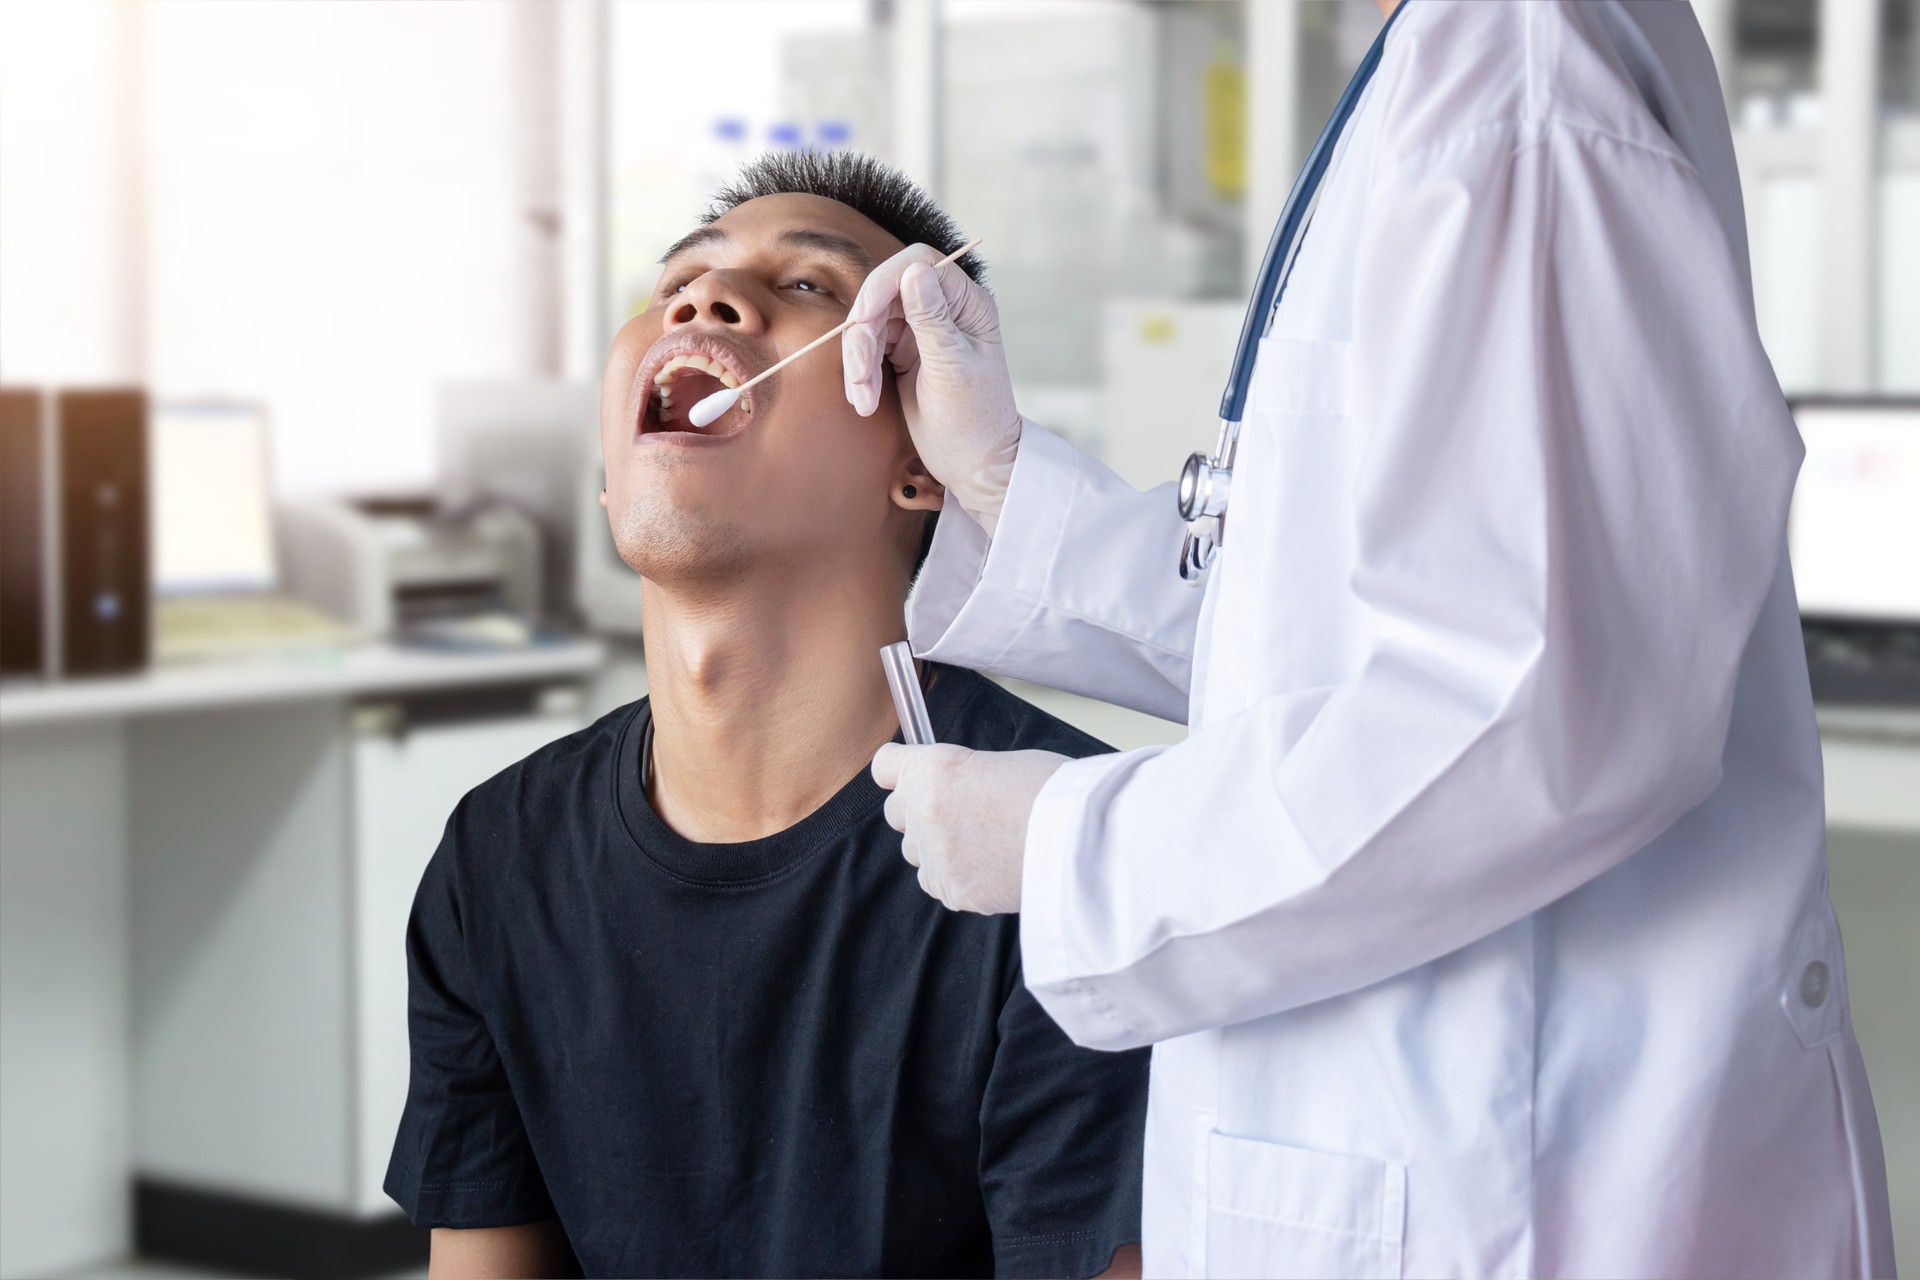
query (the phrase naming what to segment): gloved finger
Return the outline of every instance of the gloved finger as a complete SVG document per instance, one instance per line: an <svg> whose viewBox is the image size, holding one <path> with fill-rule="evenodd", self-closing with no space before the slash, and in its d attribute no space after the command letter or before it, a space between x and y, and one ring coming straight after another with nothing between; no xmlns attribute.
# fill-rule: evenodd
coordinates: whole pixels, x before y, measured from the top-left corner
<svg viewBox="0 0 1920 1280"><path fill-rule="evenodd" d="M916 331L951 328L955 322L946 296L934 267L914 262L903 271L900 283L900 295L904 317Z"/></svg>
<svg viewBox="0 0 1920 1280"><path fill-rule="evenodd" d="M889 338L884 360L894 376L893 387L910 431L917 422L917 368L919 357L912 329L902 317L889 322ZM875 412L886 389L885 373L872 379L870 388L865 387L857 393L860 399L849 398L856 411L867 417Z"/></svg>
<svg viewBox="0 0 1920 1280"><path fill-rule="evenodd" d="M918 358L925 358L933 352L950 352L959 358L967 355L974 339L960 324L961 311L970 303L969 291L978 288L955 266L936 268L911 263L902 275L901 302L904 316L914 333ZM948 272L957 280L948 281Z"/></svg>
<svg viewBox="0 0 1920 1280"><path fill-rule="evenodd" d="M888 359L886 337L894 327L906 327L897 299L892 303L891 313L872 325L856 325L846 330L841 338L844 391L849 404L862 416L870 416L877 408L883 388L883 375Z"/></svg>
<svg viewBox="0 0 1920 1280"><path fill-rule="evenodd" d="M901 250L869 273L847 314L850 324L842 338L843 366L846 398L863 417L875 412L881 391L880 372L888 346L888 321L901 319L900 278L909 266L937 262L942 255L930 246L916 243Z"/></svg>
<svg viewBox="0 0 1920 1280"><path fill-rule="evenodd" d="M867 381L875 371L880 361L881 351L872 329L850 328L841 335L843 374L850 398L853 387Z"/></svg>
<svg viewBox="0 0 1920 1280"><path fill-rule="evenodd" d="M914 330L902 315L891 319L887 324L885 342L885 354L888 363L897 374L906 374L917 366L920 358Z"/></svg>
<svg viewBox="0 0 1920 1280"><path fill-rule="evenodd" d="M939 343L961 343L997 330L997 313L990 295L956 264L909 264L902 273L900 293L903 314L924 337Z"/></svg>
<svg viewBox="0 0 1920 1280"><path fill-rule="evenodd" d="M907 830L905 798L901 792L891 792L883 806L883 816L888 825L896 831L904 834ZM908 860L917 864L917 860L909 853Z"/></svg>
<svg viewBox="0 0 1920 1280"><path fill-rule="evenodd" d="M881 746L874 756L871 767L871 775L878 786L891 791L896 788L913 750L904 744L891 742Z"/></svg>

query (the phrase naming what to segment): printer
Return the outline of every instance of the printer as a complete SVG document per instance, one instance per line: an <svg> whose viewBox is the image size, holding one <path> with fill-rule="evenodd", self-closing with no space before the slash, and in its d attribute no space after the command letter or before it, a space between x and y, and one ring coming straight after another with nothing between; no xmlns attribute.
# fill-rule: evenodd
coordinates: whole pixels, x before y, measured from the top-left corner
<svg viewBox="0 0 1920 1280"><path fill-rule="evenodd" d="M292 503L281 506L277 518L288 591L374 637L428 643L470 643L492 648L530 642L543 618L542 539L535 519L505 503L484 503L448 510L432 497L377 497Z"/></svg>

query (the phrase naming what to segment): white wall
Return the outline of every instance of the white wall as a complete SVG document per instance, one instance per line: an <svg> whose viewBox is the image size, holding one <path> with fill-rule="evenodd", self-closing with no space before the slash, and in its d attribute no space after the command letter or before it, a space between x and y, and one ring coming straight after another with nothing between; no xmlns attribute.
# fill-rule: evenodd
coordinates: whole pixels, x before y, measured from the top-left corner
<svg viewBox="0 0 1920 1280"><path fill-rule="evenodd" d="M206 3L202 0L76 0L61 4L0 4L0 371L9 382L143 380L158 394L241 395L266 401L274 422L275 477L283 493L408 488L431 478L433 388L446 379L558 372L552 230L526 215L552 181L551 145L528 137L526 122L554 120L530 95L554 93L553 77L528 68L526 48L552 50L552 41L532 41L556 11L538 0L480 0L462 5Z"/></svg>
<svg viewBox="0 0 1920 1280"><path fill-rule="evenodd" d="M532 225L522 216L514 160L512 10L510 5L226 5L176 1L154 5L149 21L151 189L151 379L158 392L241 392L266 399L273 412L276 480L283 492L415 486L431 478L433 388L446 378L532 373L541 341L527 330L523 271Z"/></svg>
<svg viewBox="0 0 1920 1280"><path fill-rule="evenodd" d="M140 6L104 0L74 0L61 4L0 3L0 378L15 382L105 383L137 380L142 373L141 274L138 125Z"/></svg>

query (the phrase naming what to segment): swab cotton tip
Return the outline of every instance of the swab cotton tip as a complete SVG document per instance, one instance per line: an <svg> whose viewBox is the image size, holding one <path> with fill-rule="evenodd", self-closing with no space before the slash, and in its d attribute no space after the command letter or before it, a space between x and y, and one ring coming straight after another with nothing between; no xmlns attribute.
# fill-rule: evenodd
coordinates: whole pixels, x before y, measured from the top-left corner
<svg viewBox="0 0 1920 1280"><path fill-rule="evenodd" d="M694 428L705 428L734 407L740 397L740 390L732 388L723 388L697 402L688 413L688 421Z"/></svg>

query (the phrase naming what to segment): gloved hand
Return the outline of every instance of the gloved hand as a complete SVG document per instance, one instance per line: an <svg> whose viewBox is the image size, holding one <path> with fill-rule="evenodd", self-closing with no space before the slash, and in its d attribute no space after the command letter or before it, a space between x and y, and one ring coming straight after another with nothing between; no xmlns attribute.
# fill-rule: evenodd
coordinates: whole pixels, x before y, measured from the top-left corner
<svg viewBox="0 0 1920 1280"><path fill-rule="evenodd" d="M885 804L886 821L904 835L903 852L908 862L918 867L921 888L951 909L987 914L1019 911L1026 830L1037 795L1067 757L1046 751L980 752L949 744L908 746L892 742L880 748L871 766L875 782L893 792Z"/></svg>
<svg viewBox="0 0 1920 1280"><path fill-rule="evenodd" d="M933 267L943 255L921 243L903 250L871 271L848 313L855 321L841 337L846 398L860 415L869 416L878 408L885 365L894 368L909 432L927 468L991 536L1005 500L1021 432L993 299L956 264Z"/></svg>

